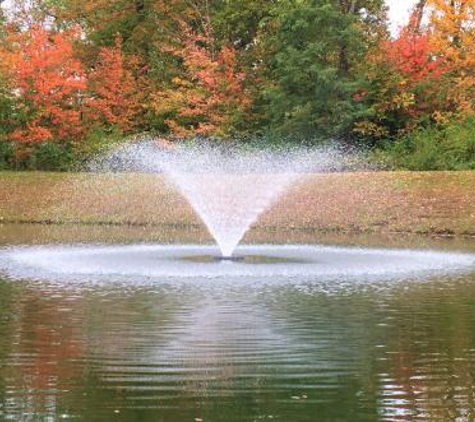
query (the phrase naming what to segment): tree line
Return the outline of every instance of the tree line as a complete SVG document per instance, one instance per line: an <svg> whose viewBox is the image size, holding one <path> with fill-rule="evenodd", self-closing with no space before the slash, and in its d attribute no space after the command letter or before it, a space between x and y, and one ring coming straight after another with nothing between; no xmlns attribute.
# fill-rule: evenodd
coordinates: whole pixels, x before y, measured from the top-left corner
<svg viewBox="0 0 475 422"><path fill-rule="evenodd" d="M393 37L389 30L384 0L18 0L0 13L0 168L35 168L64 170L104 148L133 135L146 133L173 138L211 137L216 138L261 139L265 142L321 142L335 139L368 147L373 157L391 166L413 169L454 169L475 167L475 0L419 0L413 10L409 22Z"/></svg>

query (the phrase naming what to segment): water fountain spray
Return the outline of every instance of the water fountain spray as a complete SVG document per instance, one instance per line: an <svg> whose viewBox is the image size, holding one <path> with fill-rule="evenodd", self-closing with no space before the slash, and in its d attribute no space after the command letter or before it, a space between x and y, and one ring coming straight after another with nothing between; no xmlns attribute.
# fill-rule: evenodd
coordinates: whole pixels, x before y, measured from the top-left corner
<svg viewBox="0 0 475 422"><path fill-rule="evenodd" d="M153 140L149 140L125 145L103 157L94 163L94 170L109 171L128 171L154 173L162 173L184 196L205 225L221 250L223 260L234 258L233 253L245 234L261 215L273 205L289 188L297 183L308 173L339 171L350 166L355 155L345 154L340 149L327 147L313 148L292 147L268 149L249 148L245 145L204 142L183 143L167 148Z"/></svg>

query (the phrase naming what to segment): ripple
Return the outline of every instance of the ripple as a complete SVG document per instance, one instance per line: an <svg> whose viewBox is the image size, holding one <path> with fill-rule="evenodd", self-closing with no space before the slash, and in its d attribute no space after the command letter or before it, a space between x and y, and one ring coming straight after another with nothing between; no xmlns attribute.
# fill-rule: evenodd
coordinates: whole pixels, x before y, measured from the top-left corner
<svg viewBox="0 0 475 422"><path fill-rule="evenodd" d="M0 251L0 271L13 278L51 279L58 281L109 279L116 281L133 277L135 282L143 280L187 279L195 283L199 280L237 277L240 281L272 278L274 282L294 280L302 281L319 280L369 281L374 278L379 281L440 274L451 274L475 268L475 255L466 253L413 250L374 249L302 245L294 246L264 245L239 247L237 254L241 259L234 261L221 261L213 258L219 255L217 248L210 246L186 245L128 245L124 246L64 245L60 246L36 246L14 247Z"/></svg>

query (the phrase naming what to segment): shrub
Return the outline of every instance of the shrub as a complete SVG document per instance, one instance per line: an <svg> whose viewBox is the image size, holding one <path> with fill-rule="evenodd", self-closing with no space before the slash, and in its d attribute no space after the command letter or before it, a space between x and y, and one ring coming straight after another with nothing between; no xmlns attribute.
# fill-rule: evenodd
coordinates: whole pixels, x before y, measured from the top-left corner
<svg viewBox="0 0 475 422"><path fill-rule="evenodd" d="M103 153L117 145L125 140L123 133L119 130L114 128L107 130L103 128L96 128L90 132L88 136L75 148L74 161L75 166L79 167L93 158L97 155Z"/></svg>
<svg viewBox="0 0 475 422"><path fill-rule="evenodd" d="M376 156L392 168L427 171L432 170L456 170L475 169L475 118L468 118L462 121L453 121L444 125L435 125L424 128L417 129L400 140L386 143Z"/></svg>
<svg viewBox="0 0 475 422"><path fill-rule="evenodd" d="M65 171L71 168L73 161L73 153L70 145L66 144L61 144L53 142L46 142L38 145L32 150L27 162L27 167L32 170L55 171Z"/></svg>
<svg viewBox="0 0 475 422"><path fill-rule="evenodd" d="M12 169L14 160L14 150L13 145L9 142L1 142L0 140L0 170L7 170Z"/></svg>

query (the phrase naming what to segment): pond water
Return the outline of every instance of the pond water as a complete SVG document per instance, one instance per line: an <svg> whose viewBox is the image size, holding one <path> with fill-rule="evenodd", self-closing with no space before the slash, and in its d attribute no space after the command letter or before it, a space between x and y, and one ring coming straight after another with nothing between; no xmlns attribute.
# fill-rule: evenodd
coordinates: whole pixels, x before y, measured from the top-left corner
<svg viewBox="0 0 475 422"><path fill-rule="evenodd" d="M285 281L266 274L252 276L222 275L213 279L200 272L185 281L159 274L116 276L108 272L90 279L88 275L60 278L52 271L39 274L9 272L4 263L0 283L0 420L29 421L83 420L88 421L270 421L469 421L475 420L475 271L445 271L442 255L429 255L439 270L429 273L403 273L387 278L385 274L365 276L323 278L316 272L304 278L297 271ZM191 242L190 234L136 229L9 225L0 227L1 246L81 242L126 245L140 240L162 243L166 240ZM475 253L475 241L397 237L392 238L321 236L311 233L285 235L295 243L319 243L378 247L430 249L467 257L466 253ZM59 266L58 256L47 255L52 268ZM280 265L270 260L246 265ZM71 262L71 256L61 256L63 266ZM256 238L272 242L257 232ZM208 255L197 257L202 265Z"/></svg>

